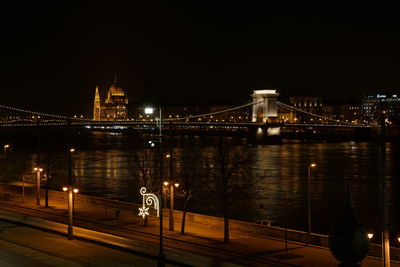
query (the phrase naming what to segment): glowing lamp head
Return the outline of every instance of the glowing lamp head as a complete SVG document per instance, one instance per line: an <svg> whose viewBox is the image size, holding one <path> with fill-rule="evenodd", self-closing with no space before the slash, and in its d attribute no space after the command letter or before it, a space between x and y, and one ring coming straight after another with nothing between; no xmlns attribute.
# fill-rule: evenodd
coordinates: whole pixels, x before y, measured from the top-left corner
<svg viewBox="0 0 400 267"><path fill-rule="evenodd" d="M176 183L174 184L177 189L179 187L179 183Z"/></svg>
<svg viewBox="0 0 400 267"><path fill-rule="evenodd" d="M63 188L62 186L62 189L65 193L68 189L68 187L64 186Z"/></svg>
<svg viewBox="0 0 400 267"><path fill-rule="evenodd" d="M75 148L72 148L68 151L72 152L75 152Z"/></svg>
<svg viewBox="0 0 400 267"><path fill-rule="evenodd" d="M7 144L3 146L5 147L3 148L9 148L11 146Z"/></svg>
<svg viewBox="0 0 400 267"><path fill-rule="evenodd" d="M370 239L371 240L372 239L374 234L373 233L368 233L367 235L369 240Z"/></svg>
<svg viewBox="0 0 400 267"><path fill-rule="evenodd" d="M75 188L73 190L74 193L78 193L79 191L79 189Z"/></svg>
<svg viewBox="0 0 400 267"><path fill-rule="evenodd" d="M154 112L154 108L150 107L146 107L144 110L145 114L153 114Z"/></svg>
<svg viewBox="0 0 400 267"><path fill-rule="evenodd" d="M166 181L162 184L164 184L164 186L168 186L169 184L170 183Z"/></svg>
<svg viewBox="0 0 400 267"><path fill-rule="evenodd" d="M318 166L314 163L311 163L310 166L311 167L315 167Z"/></svg>
<svg viewBox="0 0 400 267"><path fill-rule="evenodd" d="M44 170L42 168L36 167L35 166L34 171L38 172L42 172Z"/></svg>
<svg viewBox="0 0 400 267"><path fill-rule="evenodd" d="M172 156L170 154L166 154L166 158L170 158Z"/></svg>

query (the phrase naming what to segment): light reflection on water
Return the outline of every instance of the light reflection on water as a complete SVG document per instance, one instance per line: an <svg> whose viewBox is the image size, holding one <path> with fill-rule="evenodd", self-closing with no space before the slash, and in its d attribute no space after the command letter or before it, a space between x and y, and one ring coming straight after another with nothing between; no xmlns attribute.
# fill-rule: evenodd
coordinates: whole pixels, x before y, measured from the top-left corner
<svg viewBox="0 0 400 267"><path fill-rule="evenodd" d="M238 218L253 221L260 219L266 219L278 222L282 225L286 224L285 213L287 213L287 226L305 230L307 209L307 165L314 162L318 166L312 169L311 182L312 224L314 231L327 233L343 214L344 201L349 181L352 180L352 185L355 213L361 223L372 229L377 229L379 224L379 145L375 143L357 143L353 142L333 143L304 143L287 141L279 145L259 145L250 148L255 156L253 173L262 179L255 188L248 188L255 194L251 203L244 204L247 210L235 212ZM130 139L124 135L112 135L100 134L93 136L90 145L86 141L76 145L77 150L73 155L73 175L83 194L116 198L139 202L138 171L133 168L133 150L130 146ZM398 209L400 200L399 179L399 150L397 144L389 143L387 148L388 184L391 225L398 231L397 225L400 225L400 215L394 211ZM188 146L195 150L206 151L211 143L206 137L179 137L174 140L174 154L180 154ZM57 189L65 182L66 164L60 164L64 166L58 175L61 176L51 182L51 187ZM35 159L34 154L20 154L18 162L27 161L26 170L30 169ZM199 200L193 199L192 209L202 212L207 212L204 207L205 199ZM64 157L61 162L66 162Z"/></svg>

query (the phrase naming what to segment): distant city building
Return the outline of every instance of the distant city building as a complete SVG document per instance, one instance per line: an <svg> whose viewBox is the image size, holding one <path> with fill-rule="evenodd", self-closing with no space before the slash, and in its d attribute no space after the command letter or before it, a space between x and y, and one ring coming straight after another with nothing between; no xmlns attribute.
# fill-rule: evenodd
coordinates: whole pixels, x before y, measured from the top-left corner
<svg viewBox="0 0 400 267"><path fill-rule="evenodd" d="M124 90L118 86L116 76L114 82L110 87L108 91L107 96L103 104L101 101L98 85L96 89L94 101L93 118L95 120L128 120L128 113L127 108L128 102L128 98Z"/></svg>
<svg viewBox="0 0 400 267"><path fill-rule="evenodd" d="M369 95L364 97L362 102L361 109L364 119L368 121L372 121L378 119L378 108L385 112L385 117L391 120L399 122L400 118L400 93L378 94Z"/></svg>
<svg viewBox="0 0 400 267"><path fill-rule="evenodd" d="M292 123L319 123L324 121L324 118L345 122L362 123L362 118L360 108L361 108L359 104L345 104L327 105L323 104L322 97L317 96L299 95L294 96L289 96L289 104L294 107L303 111L317 115L323 118L319 118L306 114L307 113L295 112L283 108L280 112L280 119L287 122Z"/></svg>
<svg viewBox="0 0 400 267"><path fill-rule="evenodd" d="M289 97L289 105L301 110L314 114L322 116L326 115L326 107L323 106L322 97L317 96L301 95L295 95ZM295 112L292 110L281 108L280 112L279 119L285 122L294 123L315 123L317 122L315 117L299 112Z"/></svg>
<svg viewBox="0 0 400 267"><path fill-rule="evenodd" d="M341 105L324 106L324 116L328 117L328 118L340 121L356 123L362 123L362 116L360 111L360 107L361 108L359 104L343 104Z"/></svg>

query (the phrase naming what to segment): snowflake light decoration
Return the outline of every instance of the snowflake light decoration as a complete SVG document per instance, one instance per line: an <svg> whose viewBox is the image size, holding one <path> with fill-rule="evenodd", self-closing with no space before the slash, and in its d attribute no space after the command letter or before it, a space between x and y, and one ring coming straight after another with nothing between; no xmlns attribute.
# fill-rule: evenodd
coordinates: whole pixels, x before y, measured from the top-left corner
<svg viewBox="0 0 400 267"><path fill-rule="evenodd" d="M146 188L144 187L143 186L140 190L140 194L142 195L143 199L143 205L140 209L139 207L139 216L143 216L143 220L148 214L149 216L149 207L146 207L146 205L149 206L153 206L157 213L157 217L159 217L159 201L155 194L150 193L146 193Z"/></svg>
<svg viewBox="0 0 400 267"><path fill-rule="evenodd" d="M144 219L146 215L149 215L149 211L148 213L149 208L144 206L141 208L139 208L139 216L142 216L143 218Z"/></svg>

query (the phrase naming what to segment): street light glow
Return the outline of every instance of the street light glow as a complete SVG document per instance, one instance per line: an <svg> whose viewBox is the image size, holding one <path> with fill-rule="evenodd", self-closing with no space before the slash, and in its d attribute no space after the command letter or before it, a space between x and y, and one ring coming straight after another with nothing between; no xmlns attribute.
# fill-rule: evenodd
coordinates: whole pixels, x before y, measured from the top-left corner
<svg viewBox="0 0 400 267"><path fill-rule="evenodd" d="M65 193L68 189L69 188L64 186L62 189Z"/></svg>
<svg viewBox="0 0 400 267"><path fill-rule="evenodd" d="M163 184L165 185L163 186L168 186L169 182L167 181L166 180Z"/></svg>
<svg viewBox="0 0 400 267"><path fill-rule="evenodd" d="M5 147L3 148L9 148L11 146L7 144L3 146Z"/></svg>
<svg viewBox="0 0 400 267"><path fill-rule="evenodd" d="M179 183L176 183L174 184L177 189L179 187Z"/></svg>
<svg viewBox="0 0 400 267"><path fill-rule="evenodd" d="M75 148L72 148L71 147L70 152L75 152Z"/></svg>
<svg viewBox="0 0 400 267"><path fill-rule="evenodd" d="M42 172L44 170L41 168L36 167L35 166L34 171Z"/></svg>
<svg viewBox="0 0 400 267"><path fill-rule="evenodd" d="M79 189L75 188L73 190L74 193L78 193L79 191Z"/></svg>
<svg viewBox="0 0 400 267"><path fill-rule="evenodd" d="M310 167L316 167L316 165L317 164L314 163L310 164Z"/></svg>
<svg viewBox="0 0 400 267"><path fill-rule="evenodd" d="M374 234L372 233L368 233L367 235L369 239L372 239Z"/></svg>

